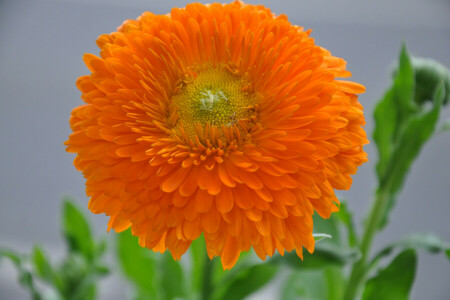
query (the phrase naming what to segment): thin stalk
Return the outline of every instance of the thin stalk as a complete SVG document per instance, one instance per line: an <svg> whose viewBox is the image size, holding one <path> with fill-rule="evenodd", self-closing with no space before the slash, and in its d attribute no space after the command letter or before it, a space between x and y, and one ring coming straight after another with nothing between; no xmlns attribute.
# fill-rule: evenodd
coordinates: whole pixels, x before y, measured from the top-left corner
<svg viewBox="0 0 450 300"><path fill-rule="evenodd" d="M212 281L213 265L213 261L209 259L208 255L206 253L205 255L205 259L203 272L202 289L202 294L201 299L204 300L210 300L213 290Z"/></svg>
<svg viewBox="0 0 450 300"><path fill-rule="evenodd" d="M353 300L357 296L360 286L364 280L367 270L367 262L374 236L378 229L389 200L389 193L385 190L389 190L386 188L378 192L377 194L365 226L361 244L361 258L352 267L350 276L344 296L344 300Z"/></svg>

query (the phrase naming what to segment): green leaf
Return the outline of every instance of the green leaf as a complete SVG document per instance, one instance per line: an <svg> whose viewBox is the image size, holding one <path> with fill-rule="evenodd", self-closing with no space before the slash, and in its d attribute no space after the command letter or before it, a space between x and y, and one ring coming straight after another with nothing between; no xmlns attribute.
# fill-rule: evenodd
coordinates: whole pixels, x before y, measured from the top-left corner
<svg viewBox="0 0 450 300"><path fill-rule="evenodd" d="M323 271L315 270L310 270L306 271L301 271L293 272L285 282L286 283L282 289L282 293L281 300L295 300L299 299L306 300L310 300L327 299L327 288L324 284L326 280Z"/></svg>
<svg viewBox="0 0 450 300"><path fill-rule="evenodd" d="M19 274L18 280L20 284L26 289L30 291L31 295L31 299L36 300L41 300L42 298L41 294L36 288L34 284L34 279L32 273L28 270L24 266L26 259L25 257L15 252L15 251L3 248L0 248L0 262L2 258L6 258L10 260L16 268Z"/></svg>
<svg viewBox="0 0 450 300"><path fill-rule="evenodd" d="M410 59L405 45L403 45L400 55L399 63L399 67L392 86L385 95L379 102L375 109L374 115L375 121L375 127L373 135L374 140L378 148L379 156L379 160L376 169L380 181L383 178L388 168L395 145L395 143L404 122L416 109L413 104L412 100L414 95L414 74Z"/></svg>
<svg viewBox="0 0 450 300"><path fill-rule="evenodd" d="M442 83L435 92L434 103L433 107L430 111L418 114L411 118L406 125L404 131L392 156L392 160L393 162L387 170L387 174L381 184L386 183L390 189L391 194L395 194L401 187L412 163L419 153L423 146L433 133L437 122L438 121L444 94L444 86Z"/></svg>
<svg viewBox="0 0 450 300"><path fill-rule="evenodd" d="M136 287L141 292L148 295L153 298L157 298L157 292L155 285L156 278L155 277L156 261L153 256L151 250L139 246L138 239L132 235L130 230L128 230L118 234L117 243L118 258L120 266L124 274Z"/></svg>
<svg viewBox="0 0 450 300"><path fill-rule="evenodd" d="M342 199L341 201L339 210L340 211L333 215L339 220L346 226L348 234L348 242L350 247L353 247L357 245L358 241L358 240L353 220L353 216L349 209L348 208L346 203Z"/></svg>
<svg viewBox="0 0 450 300"><path fill-rule="evenodd" d="M80 293L81 296L77 299L82 300L95 300L97 297L97 288L95 284L90 284L92 285L88 285L83 292L84 293Z"/></svg>
<svg viewBox="0 0 450 300"><path fill-rule="evenodd" d="M323 270L326 279L328 295L327 299L330 300L342 300L344 292L345 282L343 271L341 267L329 267Z"/></svg>
<svg viewBox="0 0 450 300"><path fill-rule="evenodd" d="M90 272L91 262L89 262L83 254L76 252L72 252L68 254L68 255L55 271L55 274L60 278L61 282L61 286L58 286L58 289L63 298L73 299L75 297L79 294L80 287L83 281L90 276Z"/></svg>
<svg viewBox="0 0 450 300"><path fill-rule="evenodd" d="M424 250L430 253L434 253L434 254L442 252L449 248L450 245L435 235L430 233L418 233L406 237L386 247L379 252L374 258L371 263L371 267L377 264L379 260L387 256L397 249L407 249Z"/></svg>
<svg viewBox="0 0 450 300"><path fill-rule="evenodd" d="M326 291L323 287L319 282L323 282L323 275L319 272L310 272L299 272L293 273L286 283L286 285L283 290L282 300L290 300L299 299L299 298L308 300L317 299L326 299Z"/></svg>
<svg viewBox="0 0 450 300"><path fill-rule="evenodd" d="M317 299L338 300L343 300L344 277L341 267L327 267L320 270L295 270L285 281L286 284L282 287L282 295L281 299L286 300L309 299L319 300Z"/></svg>
<svg viewBox="0 0 450 300"><path fill-rule="evenodd" d="M101 239L95 246L95 254L94 254L96 258L98 258L100 257L106 252L108 245L105 239Z"/></svg>
<svg viewBox="0 0 450 300"><path fill-rule="evenodd" d="M414 281L417 259L415 251L411 249L410 250L406 250L399 254L391 263L388 267L379 271L377 275L372 278L367 282L364 290L362 299L365 300L379 299L388 300L405 300L409 299L409 293Z"/></svg>
<svg viewBox="0 0 450 300"><path fill-rule="evenodd" d="M87 260L92 261L94 257L95 246L92 237L89 225L85 218L81 212L70 200L66 199L63 205L63 233L69 246L69 250L72 252L77 252L83 255Z"/></svg>
<svg viewBox="0 0 450 300"><path fill-rule="evenodd" d="M73 291L73 292L67 295L66 295L65 299L78 300L92 300L96 299L97 291L96 285L95 284L96 280L96 276L94 274L90 274L80 279L79 283Z"/></svg>
<svg viewBox="0 0 450 300"><path fill-rule="evenodd" d="M94 271L93 273L99 276L105 276L110 274L111 272L109 268L109 267L102 265L96 265L93 270Z"/></svg>
<svg viewBox="0 0 450 300"><path fill-rule="evenodd" d="M294 272L289 275L289 276L284 282L284 284L281 290L281 300L293 300L298 299L298 295L299 291L297 291L299 284L296 282L298 281L296 277L294 277L298 274Z"/></svg>
<svg viewBox="0 0 450 300"><path fill-rule="evenodd" d="M11 250L3 248L0 248L0 259L4 258L8 258L14 265L19 266L21 265L24 258L19 254Z"/></svg>
<svg viewBox="0 0 450 300"><path fill-rule="evenodd" d="M443 81L438 85L430 85L423 81L423 76L415 77L413 67L405 46L403 46L400 56L399 66L392 86L376 107L374 115L376 124L373 136L379 151L379 161L377 165L377 173L379 184L377 193L387 200L384 206L379 227L382 228L387 222L388 215L394 204L398 193L402 187L411 166L426 142L431 136L435 130L436 124L439 118L440 110L446 94ZM428 86L434 90L428 92L433 94L433 107L429 110L415 102L415 92L419 87Z"/></svg>
<svg viewBox="0 0 450 300"><path fill-rule="evenodd" d="M50 283L53 283L55 278L54 272L50 263L49 262L47 257L44 252L40 247L36 246L33 251L32 256L32 260L34 268L36 275L40 277L42 279Z"/></svg>
<svg viewBox="0 0 450 300"><path fill-rule="evenodd" d="M172 257L169 253L165 253L162 258L160 262L160 270L162 275L160 279L161 289L164 293L164 297L161 299L167 299L167 300L179 298L184 298L185 294L185 289L184 276L182 268L180 263L172 258Z"/></svg>
<svg viewBox="0 0 450 300"><path fill-rule="evenodd" d="M223 278L228 276L232 277L232 274L237 273L248 255L248 251L241 254L239 261L231 271L224 271L218 257L209 260L207 254L205 241L202 234L199 238L193 241L189 249L192 263L191 272L191 282L194 294L198 295L201 291L204 294L210 294L214 292L211 290L213 286L216 286L214 293L220 294L223 290L224 282L228 281ZM208 287L204 286L204 276L210 276L210 282Z"/></svg>
<svg viewBox="0 0 450 300"><path fill-rule="evenodd" d="M412 164L426 142L432 135L435 129L439 117L443 99L444 87L442 83L436 91L434 99L434 105L432 109L426 112L421 113L411 117L405 126L405 129L400 138L392 156L392 162L387 169L387 172L380 183L379 192L386 191L389 196L389 201L386 209L383 215L382 228L387 222L388 214L394 204L395 199L398 192L401 188Z"/></svg>
<svg viewBox="0 0 450 300"><path fill-rule="evenodd" d="M244 268L229 282L227 287L224 293L219 299L229 299L238 300L243 299L247 296L253 293L265 285L274 278L278 270L278 266L273 264L263 263Z"/></svg>
<svg viewBox="0 0 450 300"><path fill-rule="evenodd" d="M211 266L213 275L212 276L212 284L215 288L214 295L222 295L228 283L234 280L242 271L247 269L255 265L255 262L260 262L260 260L253 251L245 251L240 254L238 261L235 266L230 270L224 270L219 257L214 258L208 262ZM203 269L201 273L204 273Z"/></svg>
<svg viewBox="0 0 450 300"><path fill-rule="evenodd" d="M205 242L202 234L202 236L192 242L189 248L190 253L192 262L191 274L192 280L192 284L194 291L200 291L202 288L202 276L205 262L206 252Z"/></svg>
<svg viewBox="0 0 450 300"><path fill-rule="evenodd" d="M447 249L445 253L446 253L447 256L450 260L450 249Z"/></svg>
<svg viewBox="0 0 450 300"><path fill-rule="evenodd" d="M317 246L313 254L306 252L303 255L303 261L297 256L295 252L291 253L286 253L283 257L279 256L275 256L269 262L275 263L279 263L280 261L295 269L305 270L320 269L331 266L342 266L355 261L359 258L359 253L355 250L343 249L333 244L324 243Z"/></svg>
<svg viewBox="0 0 450 300"><path fill-rule="evenodd" d="M66 279L66 285L68 282L64 295L65 295L64 299L79 300L93 300L97 298L97 283L101 277L103 277L109 274L109 269L103 265L97 264L92 265L92 263L87 262L84 257L79 256L75 256L74 259L69 259L69 263L66 263L66 268L72 269L72 271ZM87 264L83 266L83 262Z"/></svg>

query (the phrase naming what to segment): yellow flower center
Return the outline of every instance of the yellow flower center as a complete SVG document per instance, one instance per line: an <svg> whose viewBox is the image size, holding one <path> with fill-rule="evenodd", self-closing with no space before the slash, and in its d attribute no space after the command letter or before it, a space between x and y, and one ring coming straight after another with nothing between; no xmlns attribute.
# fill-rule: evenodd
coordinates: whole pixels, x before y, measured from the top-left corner
<svg viewBox="0 0 450 300"><path fill-rule="evenodd" d="M249 91L250 84L238 75L234 74L225 68L205 68L200 70L193 76L188 77L184 80L180 90L172 99L172 104L178 115L177 127L182 126L184 131L190 139L194 138L195 134L195 127L199 125L204 127L208 124L220 128L233 126L237 124L239 120L246 119L250 119L254 112L252 109L255 102L255 98L254 93Z"/></svg>

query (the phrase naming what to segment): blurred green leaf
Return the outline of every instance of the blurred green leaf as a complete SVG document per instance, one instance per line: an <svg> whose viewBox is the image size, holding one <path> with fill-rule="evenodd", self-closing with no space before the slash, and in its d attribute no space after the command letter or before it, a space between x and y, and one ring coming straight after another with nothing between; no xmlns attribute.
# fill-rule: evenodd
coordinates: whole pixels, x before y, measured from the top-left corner
<svg viewBox="0 0 450 300"><path fill-rule="evenodd" d="M40 247L36 246L32 253L32 260L35 272L38 277L47 282L55 285L61 289L61 283L56 277L53 269L44 251Z"/></svg>
<svg viewBox="0 0 450 300"><path fill-rule="evenodd" d="M161 288L164 293L164 297L161 299L167 299L167 300L179 298L183 298L185 295L185 280L182 268L180 262L176 261L172 257L169 253L165 253L162 257L159 270L161 271L161 276L160 280Z"/></svg>
<svg viewBox="0 0 450 300"><path fill-rule="evenodd" d="M433 106L430 110L419 106L414 100L414 91L417 86L425 84L419 81L415 82L414 71L410 58L405 46L403 46L400 56L399 66L395 76L393 84L375 109L374 115L376 124L373 136L378 148L379 156L379 161L377 165L377 172L379 184L377 192L379 196L387 200L380 224L381 229L387 222L388 214L394 204L396 197L404 182L410 167L426 142L434 132L439 116L445 93L444 83L433 85Z"/></svg>
<svg viewBox="0 0 450 300"><path fill-rule="evenodd" d="M100 277L104 276L110 273L85 273L84 277L73 277L66 281L64 281L65 285L63 290L58 292L62 295L62 299L79 300L92 299L96 299L97 295L97 284L99 280L99 276Z"/></svg>
<svg viewBox="0 0 450 300"><path fill-rule="evenodd" d="M348 242L350 247L353 247L357 245L358 241L358 240L353 220L353 216L349 209L348 208L346 203L342 199L341 201L339 211L335 214L334 215L337 219L341 221L346 227L348 234Z"/></svg>
<svg viewBox="0 0 450 300"><path fill-rule="evenodd" d="M45 252L42 248L35 246L30 257L17 255L14 251L6 250L0 250L0 257L8 257L15 265L19 272L19 282L25 287L31 291L34 299L42 298L33 283L35 278L47 284L44 295L46 299L90 300L96 299L96 286L99 277L109 274L109 270L106 266L102 265L100 259L106 248L106 243L103 242L96 245L92 238L88 224L81 213L69 200L65 200L63 204L63 232L69 246L69 251L63 261L57 265L52 265Z"/></svg>
<svg viewBox="0 0 450 300"><path fill-rule="evenodd" d="M289 275L289 277L285 280L284 281L284 285L282 286L281 293L281 300L291 300L298 299L298 293L297 288L298 290L299 284L295 281L297 281L295 276L298 274L294 272Z"/></svg>
<svg viewBox="0 0 450 300"><path fill-rule="evenodd" d="M344 292L345 282L344 275L342 269L342 267L328 267L323 270L327 285L327 295L328 295L327 299L330 300L342 300Z"/></svg>
<svg viewBox="0 0 450 300"><path fill-rule="evenodd" d="M192 283L194 291L200 291L202 287L202 277L206 254L205 242L203 236L193 241L189 249L192 261L191 275L192 277Z"/></svg>
<svg viewBox="0 0 450 300"><path fill-rule="evenodd" d="M447 249L446 252L447 257L450 259L450 249Z"/></svg>
<svg viewBox="0 0 450 300"><path fill-rule="evenodd" d="M224 271L221 264L217 261L218 258L209 259L207 255L206 246L203 234L199 238L193 241L190 247L190 252L192 260L192 266L191 270L192 284L194 293L202 292L202 295L208 295L212 293L213 286L220 286L216 290L219 294L222 290L225 275L229 275L238 270L242 264L242 254L237 265L230 271ZM209 275L209 280L207 280L207 286L205 286L205 277Z"/></svg>
<svg viewBox="0 0 450 300"><path fill-rule="evenodd" d="M232 281L244 271L251 267L260 262L260 260L253 251L245 251L241 253L237 263L232 269L228 270L224 270L220 260L220 257L216 257L211 260L208 260L208 262L211 266L213 275L212 283L216 290L214 292L215 295L222 295L227 284ZM204 270L201 271L204 273Z"/></svg>
<svg viewBox="0 0 450 300"><path fill-rule="evenodd" d="M12 250L7 249L3 248L0 248L0 262L4 258L9 259L17 269L19 278L18 279L19 283L26 289L30 291L32 300L41 300L42 298L41 294L39 293L34 284L34 279L32 273L28 270L24 266L26 258Z"/></svg>
<svg viewBox="0 0 450 300"><path fill-rule="evenodd" d="M243 299L247 296L253 293L265 285L274 278L278 270L278 266L273 264L266 263L262 263L241 269L239 273L229 282L223 294L219 299L227 300L229 299L238 300Z"/></svg>
<svg viewBox="0 0 450 300"><path fill-rule="evenodd" d="M71 252L66 258L59 267L55 270L55 274L61 279L61 287L58 287L59 291L63 298L72 299L80 299L80 294L83 294L83 291L86 287L86 278L93 279L90 273L91 263L81 253Z"/></svg>
<svg viewBox="0 0 450 300"><path fill-rule="evenodd" d="M17 266L21 265L24 258L19 254L11 250L3 248L0 248L0 262L2 258L8 258L13 264Z"/></svg>
<svg viewBox="0 0 450 300"><path fill-rule="evenodd" d="M290 275L282 288L282 300L295 300L299 299L306 300L343 300L343 290L345 285L343 273L341 267L327 267L319 270L297 270Z"/></svg>
<svg viewBox="0 0 450 300"><path fill-rule="evenodd" d="M424 250L431 253L439 253L445 251L450 247L450 245L441 239L437 236L431 233L418 233L406 237L386 247L379 252L374 258L371 263L372 266L377 264L380 259L387 256L397 249L407 249Z"/></svg>
<svg viewBox="0 0 450 300"><path fill-rule="evenodd" d="M81 279L76 286L76 287L71 294L65 296L65 299L76 300L92 300L96 299L97 291L96 284L96 275L94 274L88 274L88 275L82 278Z"/></svg>
<svg viewBox="0 0 450 300"><path fill-rule="evenodd" d="M83 255L87 260L92 261L94 257L95 246L92 237L89 225L85 218L79 209L68 199L66 199L63 204L63 234L66 239L69 246L70 251L79 253Z"/></svg>
<svg viewBox="0 0 450 300"><path fill-rule="evenodd" d="M239 272L242 268L246 268L250 265L248 261L249 255L242 257L242 252L238 261L234 267L230 270L224 270L221 261L220 257L215 257L207 263L211 264L212 272L212 282L211 284L214 288L216 290L211 292L219 294L225 289L221 288L226 286L226 282L228 282L234 278ZM246 254L251 251L247 251ZM202 269L202 274L204 271Z"/></svg>
<svg viewBox="0 0 450 300"><path fill-rule="evenodd" d="M93 300L97 298L97 283L100 277L103 277L109 274L109 270L106 266L98 265L88 265L84 267L81 267L79 272L80 276L73 277L72 290L69 294L65 294L65 299L76 300ZM74 268L78 268L75 265Z"/></svg>
<svg viewBox="0 0 450 300"><path fill-rule="evenodd" d="M87 286L84 290L80 289L80 290L84 292L80 293L80 297L76 299L83 300L95 300L97 295L97 288L95 284L91 283L91 284Z"/></svg>
<svg viewBox="0 0 450 300"><path fill-rule="evenodd" d="M286 253L283 257L279 256L274 256L269 262L276 263L282 262L295 269L305 270L310 269L322 269L331 266L342 266L355 261L359 258L359 253L355 250L343 249L333 244L324 243L317 246L313 254L304 251L303 256L303 261L297 256L295 252L290 253Z"/></svg>
<svg viewBox="0 0 450 300"><path fill-rule="evenodd" d="M99 276L104 276L109 275L111 271L110 271L109 267L102 265L97 265L94 267L94 271L93 273Z"/></svg>
<svg viewBox="0 0 450 300"><path fill-rule="evenodd" d="M409 294L414 280L417 260L416 254L413 249L402 251L385 269L380 270L377 275L372 278L367 282L364 290L362 299L365 300L381 299L386 300L404 300L409 299Z"/></svg>
<svg viewBox="0 0 450 300"><path fill-rule="evenodd" d="M95 257L100 257L106 252L108 244L107 243L105 239L101 239L95 246Z"/></svg>
<svg viewBox="0 0 450 300"><path fill-rule="evenodd" d="M324 285L325 281L324 275L322 271L314 270L309 270L307 271L301 271L293 272L288 278L285 282L282 292L281 299L284 300L296 300L300 299L305 300L312 300L327 299L327 287Z"/></svg>
<svg viewBox="0 0 450 300"><path fill-rule="evenodd" d="M132 235L130 230L128 230L118 234L117 243L118 259L123 272L132 283L134 283L139 293L143 293L152 298L157 298L157 291L155 285L156 278L155 277L157 262L152 256L151 250L139 246L138 239Z"/></svg>

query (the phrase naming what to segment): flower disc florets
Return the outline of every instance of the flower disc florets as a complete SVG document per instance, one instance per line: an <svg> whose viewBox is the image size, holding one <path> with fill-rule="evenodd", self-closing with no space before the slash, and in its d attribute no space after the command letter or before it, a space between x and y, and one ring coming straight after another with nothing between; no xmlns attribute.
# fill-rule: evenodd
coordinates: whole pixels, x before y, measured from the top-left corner
<svg viewBox="0 0 450 300"><path fill-rule="evenodd" d="M174 8L169 15L156 15L147 12L136 20L128 20L115 33L99 36L100 58L87 53L83 59L92 73L79 78L77 85L86 104L74 109L70 121L73 132L66 143L67 151L77 153L74 164L86 176L86 193L90 197L89 208L93 213L105 213L110 216L109 227L121 232L130 227L141 246L162 252L168 249L177 260L202 233L209 257L220 256L224 268L232 268L241 252L252 248L261 259L279 252L296 250L300 257L304 246L311 253L314 249L312 214L316 213L326 218L339 209L334 189L348 189L358 166L367 160L362 146L368 142L362 127L365 123L362 108L355 95L364 91L363 85L336 79L350 76L342 59L332 56L329 51L315 45L307 30L291 24L284 15L276 16L264 7L235 2L230 4L191 4L182 9Z"/></svg>
<svg viewBox="0 0 450 300"><path fill-rule="evenodd" d="M210 65L203 66L195 71L190 71L180 83L178 87L177 92L172 98L171 108L173 113L178 119L175 125L177 133L186 140L192 139L194 142L199 130L207 127L217 132L223 143L228 141L224 131L237 130L241 129L240 133L245 134L239 124L241 122L247 123L252 121L252 117L256 116L255 111L256 98L255 93L249 90L250 83L247 82L238 75L231 72L228 66L215 66Z"/></svg>

